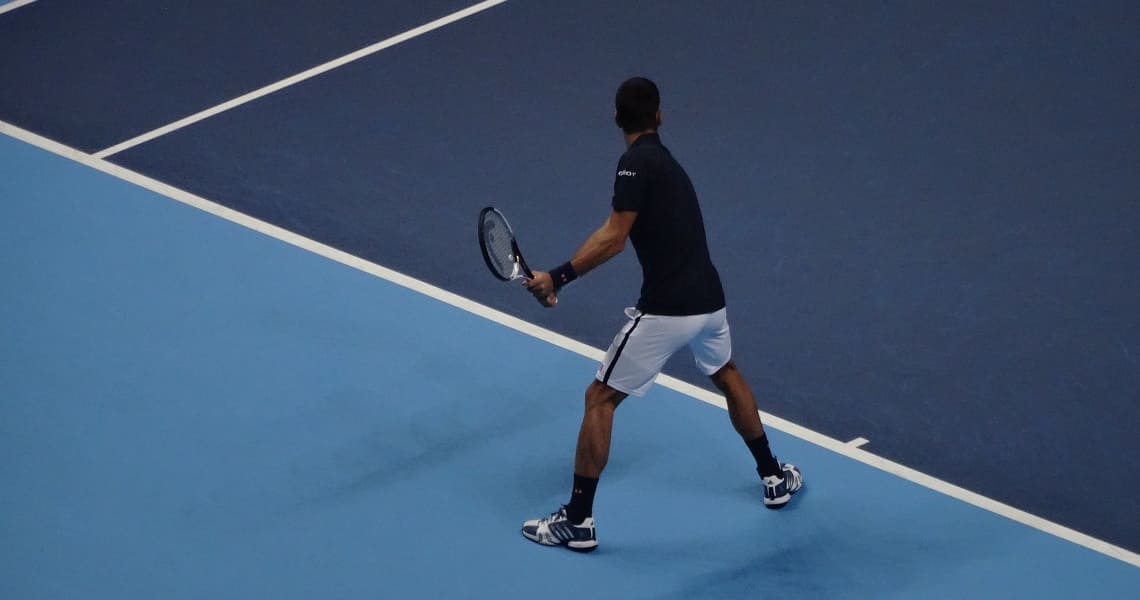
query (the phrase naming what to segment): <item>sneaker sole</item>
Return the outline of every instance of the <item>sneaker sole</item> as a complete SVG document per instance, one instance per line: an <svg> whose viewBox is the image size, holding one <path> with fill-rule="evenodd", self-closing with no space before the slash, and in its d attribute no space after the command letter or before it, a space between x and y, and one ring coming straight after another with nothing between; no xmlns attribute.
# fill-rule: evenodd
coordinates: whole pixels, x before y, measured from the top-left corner
<svg viewBox="0 0 1140 600"><path fill-rule="evenodd" d="M786 506L789 502L791 498L791 494L785 494L785 495L777 499L770 500L766 498L763 503L767 509L778 510Z"/></svg>
<svg viewBox="0 0 1140 600"><path fill-rule="evenodd" d="M591 541L589 542L571 542L567 544L567 548L578 553L590 553L597 549L598 545L597 541Z"/></svg>
<svg viewBox="0 0 1140 600"><path fill-rule="evenodd" d="M559 544L550 544L545 542L541 537L529 534L523 530L522 534L525 538L535 543L545 546L556 546Z"/></svg>
<svg viewBox="0 0 1140 600"><path fill-rule="evenodd" d="M599 543L595 540L586 542L570 542L564 545L571 550L580 553L590 553L597 549ZM533 536L523 531L522 534L525 538L540 545L551 547L556 547L564 544L550 544L545 542L538 536Z"/></svg>

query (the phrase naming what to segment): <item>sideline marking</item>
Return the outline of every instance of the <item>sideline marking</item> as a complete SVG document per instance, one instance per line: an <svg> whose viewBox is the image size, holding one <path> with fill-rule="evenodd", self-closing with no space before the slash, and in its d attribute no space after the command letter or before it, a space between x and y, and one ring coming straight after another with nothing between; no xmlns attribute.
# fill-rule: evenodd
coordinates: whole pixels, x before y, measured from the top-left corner
<svg viewBox="0 0 1140 600"><path fill-rule="evenodd" d="M37 0L16 0L12 2L1 6L0 7L0 14L14 10L21 7L32 3Z"/></svg>
<svg viewBox="0 0 1140 600"><path fill-rule="evenodd" d="M506 2L508 0L485 0L485 1L460 10L335 59L186 117L94 153L93 157L101 159L219 114L344 65L406 41Z"/></svg>

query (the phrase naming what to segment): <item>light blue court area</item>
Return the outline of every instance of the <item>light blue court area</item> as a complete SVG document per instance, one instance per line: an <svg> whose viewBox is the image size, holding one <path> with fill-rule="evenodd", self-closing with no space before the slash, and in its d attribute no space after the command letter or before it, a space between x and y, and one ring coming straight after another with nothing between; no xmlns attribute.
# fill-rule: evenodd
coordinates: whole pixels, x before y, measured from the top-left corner
<svg viewBox="0 0 1140 600"><path fill-rule="evenodd" d="M581 393L594 365L580 356L10 139L0 137L0 278L0 598L759 598L1122 598L1140 588L1140 570L776 432L771 436L781 458L803 465L808 488L785 512L764 511L750 459L723 411L660 387L621 407L612 458L598 497L600 551L586 556L534 546L518 535L520 521L556 508L567 492Z"/></svg>

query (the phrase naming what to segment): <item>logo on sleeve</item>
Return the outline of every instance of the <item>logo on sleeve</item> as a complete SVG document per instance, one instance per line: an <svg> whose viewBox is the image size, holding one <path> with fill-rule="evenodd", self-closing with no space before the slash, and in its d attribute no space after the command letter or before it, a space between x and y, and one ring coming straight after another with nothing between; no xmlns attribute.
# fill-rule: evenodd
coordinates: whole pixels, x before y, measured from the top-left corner
<svg viewBox="0 0 1140 600"><path fill-rule="evenodd" d="M620 170L617 174L618 177L624 177L622 176L632 177L636 176L636 172L631 171L627 170Z"/></svg>

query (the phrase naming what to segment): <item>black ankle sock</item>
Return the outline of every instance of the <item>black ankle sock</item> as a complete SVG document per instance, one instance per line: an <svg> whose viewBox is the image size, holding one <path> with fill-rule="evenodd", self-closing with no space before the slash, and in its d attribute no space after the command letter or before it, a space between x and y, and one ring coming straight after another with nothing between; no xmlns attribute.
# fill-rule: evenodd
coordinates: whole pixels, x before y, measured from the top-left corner
<svg viewBox="0 0 1140 600"><path fill-rule="evenodd" d="M575 474L570 502L566 505L567 517L572 523L579 524L592 515L592 506L599 479L585 477Z"/></svg>
<svg viewBox="0 0 1140 600"><path fill-rule="evenodd" d="M770 450L768 440L765 433L759 437L745 442L749 449L753 455L757 465L757 470L761 477L774 476L783 476L782 469Z"/></svg>

